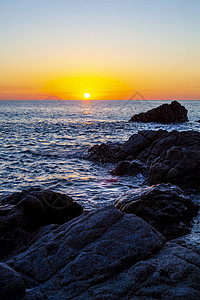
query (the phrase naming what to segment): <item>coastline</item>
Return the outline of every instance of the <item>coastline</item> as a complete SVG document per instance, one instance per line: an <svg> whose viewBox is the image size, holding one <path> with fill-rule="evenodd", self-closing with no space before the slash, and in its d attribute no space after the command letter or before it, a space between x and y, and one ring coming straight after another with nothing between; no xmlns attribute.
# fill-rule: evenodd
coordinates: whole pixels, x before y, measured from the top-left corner
<svg viewBox="0 0 200 300"><path fill-rule="evenodd" d="M2 294L5 299L64 299L68 298L87 299L157 299L176 299L183 298L198 299L200 295L199 281L200 277L200 248L198 242L188 238L192 223L199 209L199 204L194 202L188 195L196 190L198 194L199 178L200 133L193 131L168 131L161 129L157 130L147 130L133 134L125 143L105 143L90 147L87 158L97 163L114 163L112 172L121 172L117 176L134 176L144 171L143 175L148 182L146 186L122 194L115 202L117 209L112 205L97 209L86 210L76 201L66 195L36 188L27 189L21 192L1 197L1 209L0 214L2 251L1 255L0 272L2 276L1 286ZM180 186L186 191L187 195L179 188L175 184ZM115 165L122 163L120 168ZM149 188L149 183L154 184Z"/></svg>

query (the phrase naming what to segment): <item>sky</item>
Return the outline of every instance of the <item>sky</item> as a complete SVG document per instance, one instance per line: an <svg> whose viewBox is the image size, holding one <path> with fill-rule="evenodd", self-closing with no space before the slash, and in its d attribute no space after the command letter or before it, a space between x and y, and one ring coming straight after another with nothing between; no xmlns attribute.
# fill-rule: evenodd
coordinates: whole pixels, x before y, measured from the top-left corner
<svg viewBox="0 0 200 300"><path fill-rule="evenodd" d="M147 99L189 99L200 100L200 0L75 0L0 0L0 99L84 99L84 93L90 93L90 99L129 99L137 90Z"/></svg>

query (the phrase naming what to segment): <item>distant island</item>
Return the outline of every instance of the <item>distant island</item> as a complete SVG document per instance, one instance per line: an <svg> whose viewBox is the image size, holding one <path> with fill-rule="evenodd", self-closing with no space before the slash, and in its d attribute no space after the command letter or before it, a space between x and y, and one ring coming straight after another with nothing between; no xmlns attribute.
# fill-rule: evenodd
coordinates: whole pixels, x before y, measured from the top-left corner
<svg viewBox="0 0 200 300"><path fill-rule="evenodd" d="M42 100L65 100L57 96L51 95L48 96Z"/></svg>

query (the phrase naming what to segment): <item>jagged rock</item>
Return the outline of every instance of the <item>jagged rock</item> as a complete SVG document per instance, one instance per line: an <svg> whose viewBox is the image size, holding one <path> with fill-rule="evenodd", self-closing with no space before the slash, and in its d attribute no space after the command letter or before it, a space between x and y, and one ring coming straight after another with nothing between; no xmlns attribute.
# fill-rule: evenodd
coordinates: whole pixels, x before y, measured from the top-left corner
<svg viewBox="0 0 200 300"><path fill-rule="evenodd" d="M176 241L169 243L152 259L140 261L121 273L117 274L112 278L106 282L100 284L100 285L92 287L80 296L79 299L126 299L124 300L132 299L136 300L143 299L152 299L150 300L163 299L171 300L178 299L192 299L197 300L200 296L200 288L199 284L200 276L200 257L197 253L178 244L177 245Z"/></svg>
<svg viewBox="0 0 200 300"><path fill-rule="evenodd" d="M32 289L27 294L27 299L42 299L47 298L62 299L78 297L88 289L105 281L141 260L149 258L162 247L164 241L164 237L144 221L136 216L124 214L113 207L108 207L99 210L84 214L73 220L42 236L26 251L18 255L8 262L11 266L19 272L23 277L27 287Z"/></svg>
<svg viewBox="0 0 200 300"><path fill-rule="evenodd" d="M30 190L25 190L20 193L15 193L5 197L2 197L0 201L1 206L0 211L0 257L2 258L16 251L20 251L32 239L39 228L44 225L54 223L61 224L81 214L84 209L70 197L63 194L58 193L46 190L36 189L28 189Z"/></svg>
<svg viewBox="0 0 200 300"><path fill-rule="evenodd" d="M133 116L130 120L130 121L137 122L143 122L145 123L150 122L169 123L180 122L184 122L188 121L187 113L187 109L178 102L176 101L172 101L171 104L163 104L156 108L150 110L144 113L140 113Z"/></svg>
<svg viewBox="0 0 200 300"><path fill-rule="evenodd" d="M192 221L193 217L197 215L199 207L185 195L181 189L176 186L169 184L160 184L149 187L130 190L115 200L115 206L121 211L127 213L133 213L142 218L151 225L164 235L167 239L171 239L186 233L189 229L190 222Z"/></svg>
<svg viewBox="0 0 200 300"><path fill-rule="evenodd" d="M26 300L35 299L106 299L146 299L198 299L200 295L200 259L199 254L175 241L164 245L164 237L152 227L135 215L122 213L113 207L107 207L102 209L83 214L77 218L44 234L28 249L7 262L11 266L23 277L27 291Z"/></svg>
<svg viewBox="0 0 200 300"><path fill-rule="evenodd" d="M180 147L173 146L168 150L163 153L156 159L152 163L150 167L148 176L148 180L150 184L161 182L170 182L177 185L182 186L187 186L191 188L195 188L195 187L199 188L200 184L200 151L192 150Z"/></svg>
<svg viewBox="0 0 200 300"><path fill-rule="evenodd" d="M11 268L11 267L4 263L0 263L0 299L11 300L15 300L22 299L22 298L25 294L25 285L21 275L17 272Z"/></svg>
<svg viewBox="0 0 200 300"><path fill-rule="evenodd" d="M200 133L195 131L184 131L180 132L176 131L169 132L165 130L157 130L159 131L149 130L142 131L137 134L133 134L125 143L114 148L114 147L109 151L110 155L108 157L105 151L101 151L101 145L97 145L90 149L90 159L101 161L117 162L126 161L130 162L137 159L146 165L146 170L148 181L152 184L165 182L169 182L180 186L183 188L200 188Z"/></svg>

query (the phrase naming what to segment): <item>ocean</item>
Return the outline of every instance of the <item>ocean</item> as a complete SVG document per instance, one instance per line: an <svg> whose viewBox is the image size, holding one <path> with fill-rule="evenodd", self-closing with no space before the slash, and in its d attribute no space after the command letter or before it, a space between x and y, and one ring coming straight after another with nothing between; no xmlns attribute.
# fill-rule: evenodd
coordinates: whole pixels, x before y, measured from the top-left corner
<svg viewBox="0 0 200 300"><path fill-rule="evenodd" d="M200 120L200 101L180 101L188 110L189 122L178 124L166 124L151 123L147 124L128 122L132 115L158 106L163 103L170 103L170 101L124 100L110 101L105 100L99 101L47 101L0 101L0 195L19 191L31 187L38 187L68 194L86 209L98 208L107 205L113 204L116 198L131 188L137 188L144 185L144 179L141 174L134 177L126 176L118 177L110 175L109 170L113 168L113 164L104 164L88 161L86 157L87 150L92 146L99 143L111 141L125 142L133 134L145 129L165 129L169 131L176 130L193 130L200 131L200 123L196 121ZM191 238L200 241L199 234L200 216L195 219ZM189 195L196 201L200 203L200 197L196 195Z"/></svg>

